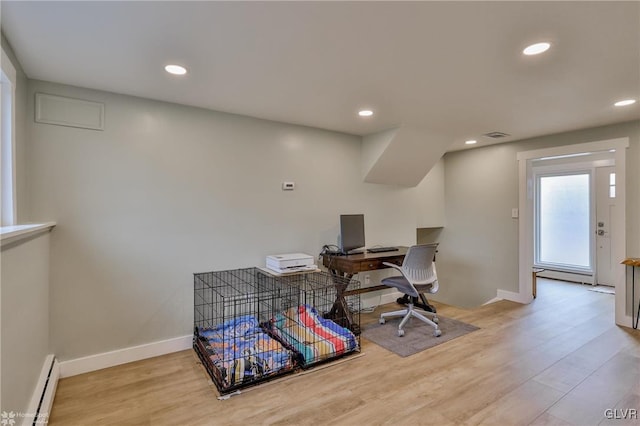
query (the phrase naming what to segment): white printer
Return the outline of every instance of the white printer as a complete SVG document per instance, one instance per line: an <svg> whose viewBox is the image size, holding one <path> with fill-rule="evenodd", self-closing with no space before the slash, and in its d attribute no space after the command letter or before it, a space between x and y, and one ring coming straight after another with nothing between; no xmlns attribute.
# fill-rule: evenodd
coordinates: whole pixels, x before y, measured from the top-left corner
<svg viewBox="0 0 640 426"><path fill-rule="evenodd" d="M313 256L303 253L291 253L287 254L270 255L266 257L266 264L267 268L280 273L287 272L292 272L309 271L317 269L317 265L315 265Z"/></svg>

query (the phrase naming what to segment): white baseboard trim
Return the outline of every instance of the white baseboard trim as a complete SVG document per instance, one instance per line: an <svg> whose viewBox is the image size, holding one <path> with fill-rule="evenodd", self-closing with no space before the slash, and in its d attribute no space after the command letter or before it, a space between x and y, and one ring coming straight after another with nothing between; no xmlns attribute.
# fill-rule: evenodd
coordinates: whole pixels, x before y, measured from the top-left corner
<svg viewBox="0 0 640 426"><path fill-rule="evenodd" d="M533 296L531 295L526 296L519 293L498 289L497 292L497 298L499 299L513 301L518 303L527 304L533 300Z"/></svg>
<svg viewBox="0 0 640 426"><path fill-rule="evenodd" d="M504 299L497 297L494 298L482 304L484 307L484 305L488 305L499 301Z"/></svg>
<svg viewBox="0 0 640 426"><path fill-rule="evenodd" d="M117 350L88 356L71 360L60 362L60 377L64 378L115 366L184 350L190 349L192 346L193 335L188 335L170 339Z"/></svg>
<svg viewBox="0 0 640 426"><path fill-rule="evenodd" d="M50 414L59 378L59 364L54 355L51 354L46 357L38 380L31 398L26 412L22 419L22 426L31 426L34 424L45 424Z"/></svg>
<svg viewBox="0 0 640 426"><path fill-rule="evenodd" d="M547 278L559 280L584 284L594 285L594 275L588 275L572 273L560 271L547 270L537 273L537 276L543 278Z"/></svg>
<svg viewBox="0 0 640 426"><path fill-rule="evenodd" d="M401 297L403 294L397 291L387 291L390 289L383 289L378 291L361 294L361 300L360 304L361 309L365 309L374 308L380 305L395 302L397 298Z"/></svg>
<svg viewBox="0 0 640 426"><path fill-rule="evenodd" d="M385 304L395 302L398 298L403 296L404 295L400 292L390 292L392 293L383 294L381 298L380 304Z"/></svg>
<svg viewBox="0 0 640 426"><path fill-rule="evenodd" d="M617 325L626 327L631 328L633 327L633 323L634 319L629 315L625 315L621 320L622 321L616 321L616 323Z"/></svg>

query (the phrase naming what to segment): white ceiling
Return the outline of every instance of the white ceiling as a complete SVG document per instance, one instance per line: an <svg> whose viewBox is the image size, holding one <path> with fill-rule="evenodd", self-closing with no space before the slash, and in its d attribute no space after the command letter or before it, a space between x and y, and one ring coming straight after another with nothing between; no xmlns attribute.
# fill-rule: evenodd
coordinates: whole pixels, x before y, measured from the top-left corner
<svg viewBox="0 0 640 426"><path fill-rule="evenodd" d="M152 2L15 2L2 0L1 28L29 78L45 80L361 135L366 135L402 125L447 138L449 150L464 148L463 141L472 137L480 142L476 146L631 120L640 118L640 105L614 109L615 100L640 97L640 2ZM540 41L551 41L552 49L541 56L525 57L520 53L526 45ZM190 71L185 77L172 77L162 69L168 63L184 64ZM507 132L512 137L496 141L480 135L492 131ZM370 107L376 114L366 120L357 116L358 109Z"/></svg>

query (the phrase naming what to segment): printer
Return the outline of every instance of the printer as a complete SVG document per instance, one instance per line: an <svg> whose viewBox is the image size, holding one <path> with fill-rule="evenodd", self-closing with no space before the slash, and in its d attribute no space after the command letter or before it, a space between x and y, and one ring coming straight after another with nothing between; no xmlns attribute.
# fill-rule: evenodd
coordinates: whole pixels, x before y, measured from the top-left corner
<svg viewBox="0 0 640 426"><path fill-rule="evenodd" d="M290 253L288 254L284 254L270 255L266 257L266 264L267 268L280 273L287 272L295 272L316 270L318 265L315 265L313 256L303 253Z"/></svg>

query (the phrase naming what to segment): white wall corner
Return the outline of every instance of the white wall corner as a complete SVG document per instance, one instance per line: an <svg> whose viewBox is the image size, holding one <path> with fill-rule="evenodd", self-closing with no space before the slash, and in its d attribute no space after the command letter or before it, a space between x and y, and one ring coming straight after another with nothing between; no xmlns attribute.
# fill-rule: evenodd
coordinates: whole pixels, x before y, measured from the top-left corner
<svg viewBox="0 0 640 426"><path fill-rule="evenodd" d="M187 335L179 337L122 349L88 356L71 360L60 362L60 376L64 378L132 362L189 349L192 347L192 335Z"/></svg>
<svg viewBox="0 0 640 426"><path fill-rule="evenodd" d="M362 170L362 178L366 181L368 175L377 161L394 139L398 129L397 128L393 128L376 133L364 136L362 139L361 162Z"/></svg>
<svg viewBox="0 0 640 426"><path fill-rule="evenodd" d="M505 299L503 299L498 297L494 297L496 298L491 299L486 302L481 305L483 306L487 305L500 301Z"/></svg>
<svg viewBox="0 0 640 426"><path fill-rule="evenodd" d="M497 298L501 300L507 300L523 304L527 304L533 302L533 297L534 296L500 289L497 289Z"/></svg>
<svg viewBox="0 0 640 426"><path fill-rule="evenodd" d="M410 187L414 187L418 185L445 153L451 142L449 138L442 136L421 128L405 126L394 129L393 137L390 139L391 133L384 133L378 134L368 142L373 141L370 150L364 153L363 164L367 165L368 170L364 174L364 182ZM363 144L368 145L365 137Z"/></svg>

